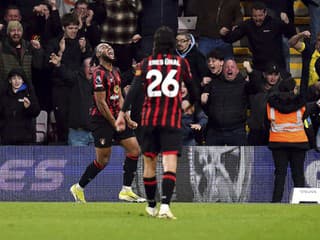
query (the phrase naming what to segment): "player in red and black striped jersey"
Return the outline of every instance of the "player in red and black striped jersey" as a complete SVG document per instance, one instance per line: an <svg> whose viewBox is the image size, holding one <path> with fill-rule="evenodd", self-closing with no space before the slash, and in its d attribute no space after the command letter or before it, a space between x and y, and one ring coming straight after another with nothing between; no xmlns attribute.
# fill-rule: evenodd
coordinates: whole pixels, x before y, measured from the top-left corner
<svg viewBox="0 0 320 240"><path fill-rule="evenodd" d="M181 106L182 97L181 94L181 83L184 82L188 89L191 97L191 102L195 100L196 92L196 86L191 80L191 75L188 61L174 54L175 48L175 37L173 32L170 28L163 26L158 29L154 36L154 44L153 55L146 58L140 63L136 70L135 77L116 122L117 130L123 131L126 125L125 120L130 104L135 102L138 95L141 94L141 89L144 89L144 99L141 116L141 146L144 157L144 183L148 204L146 210L149 215L163 218L176 219L169 207L175 185L176 179L177 156L179 155L182 145L181 122L182 111ZM159 214L156 208L155 196L157 184L156 175L156 167L157 155L162 152L164 173L163 174L161 204Z"/></svg>
<svg viewBox="0 0 320 240"><path fill-rule="evenodd" d="M93 88L94 92L101 92L105 93L105 101L110 111L111 115L117 117L120 110L120 105L122 105L123 97L122 99L120 86L121 82L119 73L116 68L108 69L101 65L99 65L93 74ZM94 98L94 105L91 111L91 115L94 119L98 119L103 116L99 109L97 100L98 99Z"/></svg>
<svg viewBox="0 0 320 240"><path fill-rule="evenodd" d="M85 202L83 190L88 183L107 165L111 154L111 148L113 141L119 142L126 149L126 158L123 165L124 174L123 175L123 187L119 194L119 199L132 202L144 202L145 200L134 193L131 188L137 167L137 161L139 156L140 150L137 140L132 129L128 128L125 132L117 132L115 128L115 121L121 108L123 103L123 99L120 87L121 81L118 70L113 67L114 55L114 51L111 46L105 43L100 43L96 49L96 56L98 57L100 65L96 69L93 74L94 106L91 111L91 120L96 153L96 159L89 165L80 179L79 183L73 185L70 190L76 201ZM128 123L133 129L135 123L128 118Z"/></svg>
<svg viewBox="0 0 320 240"><path fill-rule="evenodd" d="M136 77L140 79L143 83L145 92L146 92L145 99L142 109L142 117L141 126L158 126L176 128L181 128L181 117L182 111L180 106L182 99L180 91L180 86L182 81L190 82L191 80L189 65L186 60L175 55L169 54L163 54L159 53L155 57L151 56L143 60L136 70Z"/></svg>

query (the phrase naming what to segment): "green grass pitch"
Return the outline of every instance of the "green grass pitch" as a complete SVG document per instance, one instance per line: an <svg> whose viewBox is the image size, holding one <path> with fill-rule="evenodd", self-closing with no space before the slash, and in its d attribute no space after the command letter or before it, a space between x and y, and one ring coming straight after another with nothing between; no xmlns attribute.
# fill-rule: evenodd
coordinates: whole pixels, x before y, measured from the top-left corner
<svg viewBox="0 0 320 240"><path fill-rule="evenodd" d="M216 240L255 239L253 240L268 239L294 240L299 239L320 239L320 206L316 205L263 204L231 204L211 203L207 204L201 203L172 203L171 209L178 219L174 220L159 219L148 217L144 212L145 204L109 203L90 203L86 204L66 203L39 203L11 202L0 202L0 240L14 240L18 239L29 240L79 240L83 239L90 240L119 240L123 239L138 240L170 240L174 239L189 240L211 239Z"/></svg>

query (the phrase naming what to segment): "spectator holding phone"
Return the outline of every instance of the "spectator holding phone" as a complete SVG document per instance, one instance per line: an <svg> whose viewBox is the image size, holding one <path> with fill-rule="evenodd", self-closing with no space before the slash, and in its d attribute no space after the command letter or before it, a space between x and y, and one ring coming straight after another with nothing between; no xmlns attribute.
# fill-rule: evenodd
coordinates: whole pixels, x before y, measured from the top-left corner
<svg viewBox="0 0 320 240"><path fill-rule="evenodd" d="M21 68L15 68L10 71L8 75L7 89L1 97L0 106L0 123L1 145L26 145L35 143L36 138L35 119L41 111L31 83L24 72Z"/></svg>

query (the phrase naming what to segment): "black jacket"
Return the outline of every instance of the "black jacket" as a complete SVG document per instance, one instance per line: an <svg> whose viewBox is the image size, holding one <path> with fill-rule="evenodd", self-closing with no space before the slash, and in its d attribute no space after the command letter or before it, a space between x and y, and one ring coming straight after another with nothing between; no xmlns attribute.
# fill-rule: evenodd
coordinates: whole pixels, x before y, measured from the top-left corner
<svg viewBox="0 0 320 240"><path fill-rule="evenodd" d="M282 39L283 34L288 38L292 37L295 33L294 26L290 24L286 24L279 20L273 19L269 16L266 16L264 23L259 27L257 27L252 19L247 20L240 24L237 28L232 31L230 31L227 35L222 37L224 41L232 43L240 39L245 36L247 36L249 44L250 51L252 52L253 62L254 68L263 71L266 63L271 62L275 62L280 68L284 69L286 68L285 59L282 53L283 46Z"/></svg>
<svg viewBox="0 0 320 240"><path fill-rule="evenodd" d="M7 37L3 42L0 42L0 92L5 89L4 83L10 71L15 68L22 68L24 71L28 79L32 80L32 70L36 69L40 70L43 66L43 48L37 49L33 48L33 47L29 41L21 40L21 50L19 55L17 50L10 42Z"/></svg>
<svg viewBox="0 0 320 240"><path fill-rule="evenodd" d="M71 71L67 66L63 65L58 70L61 77L70 84L69 99L68 125L68 127L76 129L81 128L85 130L90 130L90 118L89 111L93 104L93 99L92 80L87 80L83 71L81 70Z"/></svg>
<svg viewBox="0 0 320 240"><path fill-rule="evenodd" d="M20 145L31 144L35 143L36 137L35 119L40 112L39 104L37 99L33 92L26 89L15 93L11 90L10 86L5 93L1 98L0 107L1 124L0 122L1 142L2 145ZM25 97L26 97L30 100L31 104L29 108L24 108L24 104L20 101Z"/></svg>
<svg viewBox="0 0 320 240"><path fill-rule="evenodd" d="M265 86L266 84L266 80L263 76L262 72L254 70L253 71L253 72L249 74L249 79L252 84L252 91L249 97L250 101L250 115L248 118L248 125L251 131L252 130L268 130L265 125L265 111L268 99L270 95L276 91L277 91L278 85L281 80L280 78L278 82L278 83L273 86L269 89L267 90Z"/></svg>
<svg viewBox="0 0 320 240"><path fill-rule="evenodd" d="M203 108L208 117L208 121L207 128L211 128L220 131L228 131L243 127L244 128L246 121L246 113L248 105L248 95L250 88L249 83L245 81L244 77L239 73L235 80L229 81L225 80L223 75L211 81L205 92L209 93L209 98L207 104L204 105Z"/></svg>
<svg viewBox="0 0 320 240"><path fill-rule="evenodd" d="M59 11L57 10L56 10L51 12L49 18L47 19L46 20L44 16L40 16L34 15L31 21L30 27L30 31L33 38L37 36L40 37L40 42L42 47L45 49L50 40L54 38L62 33L62 27L60 19Z"/></svg>

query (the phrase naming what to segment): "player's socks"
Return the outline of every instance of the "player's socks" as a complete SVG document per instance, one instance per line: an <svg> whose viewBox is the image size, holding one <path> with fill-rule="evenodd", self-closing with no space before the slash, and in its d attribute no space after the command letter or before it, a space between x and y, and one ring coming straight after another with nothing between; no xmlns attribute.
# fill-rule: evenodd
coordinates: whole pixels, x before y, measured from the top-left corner
<svg viewBox="0 0 320 240"><path fill-rule="evenodd" d="M94 179L99 172L104 169L105 166L104 166L100 164L95 160L90 164L88 165L84 173L81 177L79 182L79 186L83 188L85 188L85 187L90 181Z"/></svg>
<svg viewBox="0 0 320 240"><path fill-rule="evenodd" d="M131 186L136 173L137 167L138 156L127 155L123 165L123 185L126 186Z"/></svg>
<svg viewBox="0 0 320 240"><path fill-rule="evenodd" d="M173 193L176 181L176 174L172 172L165 172L163 173L162 182L162 192L161 203L165 204L169 204Z"/></svg>
<svg viewBox="0 0 320 240"><path fill-rule="evenodd" d="M147 197L148 205L149 207L154 208L156 205L155 197L157 186L157 181L155 175L154 177L148 178L144 177L143 179L144 183L145 191Z"/></svg>

